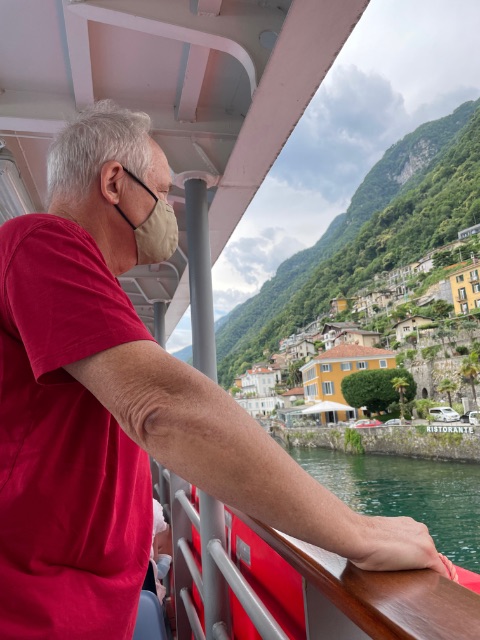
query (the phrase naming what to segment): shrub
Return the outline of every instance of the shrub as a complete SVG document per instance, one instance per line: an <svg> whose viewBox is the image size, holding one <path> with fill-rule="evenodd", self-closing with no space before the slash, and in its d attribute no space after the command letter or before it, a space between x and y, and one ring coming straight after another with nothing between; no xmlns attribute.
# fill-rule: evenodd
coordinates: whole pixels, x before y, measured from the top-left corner
<svg viewBox="0 0 480 640"><path fill-rule="evenodd" d="M419 418L428 419L430 414L428 412L429 408L433 407L438 405L438 403L429 399L416 399L413 404L417 411Z"/></svg>
<svg viewBox="0 0 480 640"><path fill-rule="evenodd" d="M433 360L439 352L441 350L441 346L439 345L434 345L432 346L423 348L421 351L422 358L426 360Z"/></svg>
<svg viewBox="0 0 480 640"><path fill-rule="evenodd" d="M406 359L405 353L401 352L402 353L398 353L395 357L397 367L403 367Z"/></svg>
<svg viewBox="0 0 480 640"><path fill-rule="evenodd" d="M457 354L460 355L467 355L469 354L469 350L467 346L457 346L456 349Z"/></svg>
<svg viewBox="0 0 480 640"><path fill-rule="evenodd" d="M354 428L347 428L345 431L344 444L345 442L345 450L348 450L349 446L352 453L363 454L365 453L360 432Z"/></svg>
<svg viewBox="0 0 480 640"><path fill-rule="evenodd" d="M415 358L417 354L417 351L414 349L407 349L405 353L405 356L407 360L413 361Z"/></svg>
<svg viewBox="0 0 480 640"><path fill-rule="evenodd" d="M409 344L416 345L417 343L418 338L416 332L411 332L405 336L405 341L409 343Z"/></svg>
<svg viewBox="0 0 480 640"><path fill-rule="evenodd" d="M475 353L480 354L480 342L475 340L472 343L472 351L477 352ZM480 308L479 311L480 313Z"/></svg>
<svg viewBox="0 0 480 640"><path fill-rule="evenodd" d="M434 329L438 328L438 323L432 322L433 323L428 323L423 325L419 327L418 328L420 332L425 330Z"/></svg>

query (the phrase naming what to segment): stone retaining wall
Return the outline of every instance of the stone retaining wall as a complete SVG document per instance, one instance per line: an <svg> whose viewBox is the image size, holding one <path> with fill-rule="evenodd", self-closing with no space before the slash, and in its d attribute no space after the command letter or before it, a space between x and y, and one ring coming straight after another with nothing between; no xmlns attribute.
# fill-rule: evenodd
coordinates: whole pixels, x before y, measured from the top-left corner
<svg viewBox="0 0 480 640"><path fill-rule="evenodd" d="M478 433L442 432L427 432L427 427L422 425L407 427L386 427L362 429L349 429L345 427L308 429L302 428L285 430L282 435L289 446L304 447L318 447L355 453L359 452L358 441L366 453L371 453L435 459L470 461L480 461L480 427L475 427ZM359 436L355 436L356 442L346 444L345 431L353 431Z"/></svg>

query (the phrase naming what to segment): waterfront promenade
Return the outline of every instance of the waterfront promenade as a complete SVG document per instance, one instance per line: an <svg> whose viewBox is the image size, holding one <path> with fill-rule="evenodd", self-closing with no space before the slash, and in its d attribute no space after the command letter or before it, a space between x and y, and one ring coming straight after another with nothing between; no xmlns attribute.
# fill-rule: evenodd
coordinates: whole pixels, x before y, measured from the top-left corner
<svg viewBox="0 0 480 640"><path fill-rule="evenodd" d="M480 462L480 428L460 423L433 423L429 424L424 421L415 421L411 426L386 426L358 429L353 429L349 426L281 428L276 426L272 429L276 437L282 439L288 447L322 448L356 454L374 454L395 455L418 458Z"/></svg>

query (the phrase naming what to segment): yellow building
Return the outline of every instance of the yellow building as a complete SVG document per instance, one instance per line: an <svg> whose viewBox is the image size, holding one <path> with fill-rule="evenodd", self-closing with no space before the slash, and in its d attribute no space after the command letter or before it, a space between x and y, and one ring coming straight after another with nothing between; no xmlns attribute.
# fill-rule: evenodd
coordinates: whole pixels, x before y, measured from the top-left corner
<svg viewBox="0 0 480 640"><path fill-rule="evenodd" d="M456 271L449 277L455 312L457 314L466 314L473 309L480 308L480 283L479 276L480 266L472 264Z"/></svg>
<svg viewBox="0 0 480 640"><path fill-rule="evenodd" d="M323 353L300 368L302 374L305 398L306 401L321 401L328 400L343 404L347 404L341 392L341 385L343 378L356 372L364 370L385 369L396 368L395 352L389 350L350 344L342 344ZM352 411L337 411L339 421L347 420L356 417ZM327 414L327 422L333 421L333 416L331 420Z"/></svg>
<svg viewBox="0 0 480 640"><path fill-rule="evenodd" d="M336 315L348 309L348 305L349 299L343 297L339 297L330 300L330 314Z"/></svg>

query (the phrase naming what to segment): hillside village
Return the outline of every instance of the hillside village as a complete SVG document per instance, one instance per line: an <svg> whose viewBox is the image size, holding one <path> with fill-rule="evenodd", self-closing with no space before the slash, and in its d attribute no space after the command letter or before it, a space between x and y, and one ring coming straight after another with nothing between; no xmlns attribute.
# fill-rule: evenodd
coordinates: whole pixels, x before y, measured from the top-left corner
<svg viewBox="0 0 480 640"><path fill-rule="evenodd" d="M240 405L255 418L276 415L289 425L292 416L310 404L325 400L346 405L341 389L342 379L358 371L405 367L413 376L417 386L417 399L445 404L448 398L459 404L463 398L462 413L476 404L475 380L480 373L480 363L475 370L476 354L480 349L480 305L480 241L480 224L459 231L457 240L429 252L417 261L375 276L370 287L362 288L349 297L338 295L330 301L330 311L282 340L276 353L265 352L263 361L255 363L236 379L231 391ZM325 422L349 421L367 415L359 406L348 409L326 412ZM470 361L470 371L465 365Z"/></svg>

